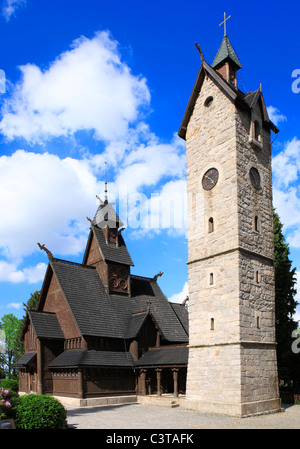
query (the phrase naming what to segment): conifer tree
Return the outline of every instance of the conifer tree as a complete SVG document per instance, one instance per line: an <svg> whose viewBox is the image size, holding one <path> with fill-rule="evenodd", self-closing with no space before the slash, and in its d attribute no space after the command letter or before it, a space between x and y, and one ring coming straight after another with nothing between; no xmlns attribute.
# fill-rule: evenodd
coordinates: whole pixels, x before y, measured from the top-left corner
<svg viewBox="0 0 300 449"><path fill-rule="evenodd" d="M295 355L292 351L292 344L293 340L292 335L293 331L297 329L298 323L293 318L298 304L295 300L296 290L295 286L296 282L296 268L292 268L292 263L289 257L290 253L289 246L286 242L282 231L283 226L278 215L274 209L274 242L275 276L275 315L276 325L277 357L279 379L287 381L293 379L295 366Z"/></svg>

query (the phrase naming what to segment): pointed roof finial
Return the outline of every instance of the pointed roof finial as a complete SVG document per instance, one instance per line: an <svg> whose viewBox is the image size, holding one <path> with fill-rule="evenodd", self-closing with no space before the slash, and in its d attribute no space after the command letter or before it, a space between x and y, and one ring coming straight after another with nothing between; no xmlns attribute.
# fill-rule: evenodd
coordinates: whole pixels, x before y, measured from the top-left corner
<svg viewBox="0 0 300 449"><path fill-rule="evenodd" d="M195 44L195 45L200 54L201 62L202 64L204 60L204 56L202 51L200 47L197 43L196 41Z"/></svg>
<svg viewBox="0 0 300 449"><path fill-rule="evenodd" d="M45 246L45 244L40 244L39 242L37 243L40 249L45 251L46 252L49 259L53 259L53 255Z"/></svg>
<svg viewBox="0 0 300 449"><path fill-rule="evenodd" d="M226 18L226 12L224 12L224 21L218 25L221 26L224 24L224 37L227 36L226 29L226 25L227 19L228 21L231 17L231 15Z"/></svg>
<svg viewBox="0 0 300 449"><path fill-rule="evenodd" d="M107 162L105 162L105 197L104 204L108 204L107 186Z"/></svg>

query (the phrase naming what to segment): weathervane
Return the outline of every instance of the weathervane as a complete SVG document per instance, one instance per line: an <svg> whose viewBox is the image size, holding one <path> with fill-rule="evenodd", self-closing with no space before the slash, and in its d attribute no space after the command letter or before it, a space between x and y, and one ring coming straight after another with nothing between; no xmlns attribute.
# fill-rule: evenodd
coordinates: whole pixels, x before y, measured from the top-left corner
<svg viewBox="0 0 300 449"><path fill-rule="evenodd" d="M224 12L224 21L218 25L221 26L224 24L224 37L227 36L226 31L226 25L227 19L228 21L231 17L231 15L226 18L226 12Z"/></svg>

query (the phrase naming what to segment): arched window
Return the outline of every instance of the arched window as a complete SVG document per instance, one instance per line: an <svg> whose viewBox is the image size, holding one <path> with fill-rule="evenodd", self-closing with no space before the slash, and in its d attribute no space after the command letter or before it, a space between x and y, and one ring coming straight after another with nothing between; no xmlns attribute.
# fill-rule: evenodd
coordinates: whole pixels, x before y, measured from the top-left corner
<svg viewBox="0 0 300 449"><path fill-rule="evenodd" d="M205 108L206 107L210 107L213 101L213 97L212 96L208 96L210 97L207 97L204 103Z"/></svg>
<svg viewBox="0 0 300 449"><path fill-rule="evenodd" d="M214 283L214 274L212 273L210 273L210 285L213 285Z"/></svg>
<svg viewBox="0 0 300 449"><path fill-rule="evenodd" d="M214 318L211 318L210 329L210 330L214 330Z"/></svg>

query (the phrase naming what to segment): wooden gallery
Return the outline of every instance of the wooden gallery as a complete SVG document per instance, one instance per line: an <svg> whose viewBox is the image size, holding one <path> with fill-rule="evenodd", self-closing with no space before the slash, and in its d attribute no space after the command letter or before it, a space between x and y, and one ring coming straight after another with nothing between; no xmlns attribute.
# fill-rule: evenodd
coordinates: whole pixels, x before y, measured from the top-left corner
<svg viewBox="0 0 300 449"><path fill-rule="evenodd" d="M171 393L175 396L185 392L185 388L188 353L188 315L184 304L169 303L158 285L157 279L162 273L150 278L132 275L130 270L133 263L122 236L122 223L107 199L100 204L93 221L89 219L91 227L82 264L75 263L55 258L44 245L38 245L48 254L49 262L36 311L28 310L22 336L25 343L25 355L19 360L20 392L33 392L71 398L83 399L107 397L124 397L140 395Z"/></svg>

